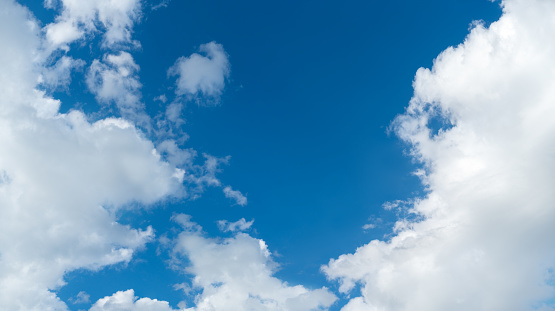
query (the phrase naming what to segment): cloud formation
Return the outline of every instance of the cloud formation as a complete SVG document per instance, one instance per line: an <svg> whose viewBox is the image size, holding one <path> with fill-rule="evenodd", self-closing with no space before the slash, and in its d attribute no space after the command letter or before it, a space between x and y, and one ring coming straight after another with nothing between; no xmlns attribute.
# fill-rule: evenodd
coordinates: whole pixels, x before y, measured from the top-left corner
<svg viewBox="0 0 555 311"><path fill-rule="evenodd" d="M225 220L219 220L217 224L218 224L218 228L222 231L227 232L225 231L233 232L244 231L250 228L254 222L254 220L248 221L248 222L244 219L246 218L241 218L241 219L235 222L229 222Z"/></svg>
<svg viewBox="0 0 555 311"><path fill-rule="evenodd" d="M98 300L88 311L174 311L169 305L168 302L163 301L159 301L155 299L143 298L139 298L134 295L134 291L131 289L129 290L117 292L111 296L108 296Z"/></svg>
<svg viewBox="0 0 555 311"><path fill-rule="evenodd" d="M234 190L229 186L225 186L227 187L224 187L223 191L226 197L234 200L238 205L245 206L247 203L247 197L243 195L240 191Z"/></svg>
<svg viewBox="0 0 555 311"><path fill-rule="evenodd" d="M139 19L141 10L141 0L60 0L62 8L62 13L56 18L56 22L50 24L45 27L46 37L52 49L61 48L67 50L72 42L82 39L86 36L101 31L104 33L103 40L103 47L108 48L116 47L120 45L136 44L131 39L132 29L135 22ZM54 8L57 1L46 1L47 6Z"/></svg>
<svg viewBox="0 0 555 311"><path fill-rule="evenodd" d="M407 310L452 311L483 310L502 311L555 310L549 302L555 295L552 272L555 261L555 228L552 221L555 217L555 156L555 104L555 43L555 2L544 0L507 0L502 2L503 14L500 20L486 27L478 23L461 45L446 50L437 57L432 69L419 69L414 80L414 95L407 110L392 123L398 136L410 145L412 157L422 163L422 168L418 173L428 192L425 197L415 199L409 211L414 219L400 219L395 226L396 235L388 241L376 240L330 262L323 270L329 278L340 282L340 292L349 293L358 284L362 285L360 296L352 298L342 311L371 310L403 311ZM438 131L431 126L438 119L446 125Z"/></svg>
<svg viewBox="0 0 555 311"><path fill-rule="evenodd" d="M175 93L180 96L203 97L207 100L213 102L219 102L219 99L225 86L225 79L229 76L230 68L228 57L221 44L215 42L211 42L200 46L199 51L205 56L195 53L189 56L179 58L169 70L168 75L177 77Z"/></svg>
<svg viewBox="0 0 555 311"><path fill-rule="evenodd" d="M202 235L200 226L190 221L190 218L182 215L178 220L184 229L175 240L174 252L177 257L185 256L189 264L185 267L185 271L193 276L191 290L199 292L195 299L195 306L184 309L190 311L217 310L223 311L258 310L282 310L286 311L317 310L327 309L336 299L335 295L325 288L310 290L300 285L291 286L273 276L278 266L271 258L271 254L263 240L256 239L244 233L238 233L230 238L222 240L209 239Z"/></svg>
<svg viewBox="0 0 555 311"><path fill-rule="evenodd" d="M121 51L117 54L105 54L102 61L94 60L89 68L86 81L89 89L100 103L107 104L115 104L121 114L121 116L138 124L148 128L150 124L150 119L144 112L144 105L141 101L141 96L140 89L142 86L139 80L138 72L140 68L135 62L131 54Z"/></svg>
<svg viewBox="0 0 555 311"><path fill-rule="evenodd" d="M64 114L58 112L60 102L47 96L37 88L44 64L38 56L42 38L39 27L26 9L11 0L0 1L0 41L4 43L0 49L0 145L0 206L0 300L3 310L67 310L67 306L52 291L65 284L64 274L77 269L99 269L105 266L130 261L133 255L155 236L151 227L137 229L118 223L114 213L120 208L149 204L173 195L182 187L175 167L161 160L152 143L127 120L115 118L109 118L90 123L82 112L74 111Z"/></svg>

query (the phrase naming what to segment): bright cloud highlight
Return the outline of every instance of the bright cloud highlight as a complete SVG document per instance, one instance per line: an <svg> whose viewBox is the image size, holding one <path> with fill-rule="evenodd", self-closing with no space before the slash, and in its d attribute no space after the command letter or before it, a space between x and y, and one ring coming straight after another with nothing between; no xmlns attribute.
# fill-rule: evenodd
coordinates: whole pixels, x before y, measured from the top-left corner
<svg viewBox="0 0 555 311"><path fill-rule="evenodd" d="M437 57L431 70L419 69L414 80L414 94L406 113L397 117L393 124L394 131L411 146L411 155L422 163L421 178L428 191L425 197L414 201L409 211L417 220L400 219L395 226L396 235L388 241L375 240L351 253L332 260L322 269L330 279L340 281L340 292L349 293L357 283L362 285L360 296L352 298L342 311L371 310L399 311L404 310L497 310L501 311L554 310L548 301L555 296L552 283L555 254L553 247L555 208L554 176L555 108L555 64L553 56L555 52L555 5L552 1L538 0L531 1L507 0L503 2L503 16L488 28L477 23L463 44L446 50ZM433 118L443 120L448 126L436 132L431 128Z"/></svg>

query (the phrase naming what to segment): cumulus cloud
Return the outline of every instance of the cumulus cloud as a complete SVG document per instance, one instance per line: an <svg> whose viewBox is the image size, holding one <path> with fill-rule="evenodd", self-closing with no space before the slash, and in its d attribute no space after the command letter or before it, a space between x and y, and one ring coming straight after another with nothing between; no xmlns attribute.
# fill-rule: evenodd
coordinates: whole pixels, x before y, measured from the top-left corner
<svg viewBox="0 0 555 311"><path fill-rule="evenodd" d="M340 292L349 293L357 283L362 285L360 296L352 298L343 311L370 310L400 311L405 310L497 310L502 311L553 310L550 300L555 296L553 285L555 218L555 159L554 155L555 145L555 57L555 2L546 0L505 0L502 18L487 28L477 23L462 45L444 50L436 59L432 69L419 69L414 80L414 95L406 112L393 122L393 127L399 137L411 145L411 156L422 163L421 178L428 192L426 196L413 201L409 211L415 218L399 220L395 227L396 235L388 241L375 240L357 249L355 253L340 256L322 268L329 278L340 280ZM431 127L433 119L441 119L446 126L438 131Z"/></svg>
<svg viewBox="0 0 555 311"><path fill-rule="evenodd" d="M191 216L184 214L176 214L171 218L184 229L173 241L173 264L192 276L192 283L175 284L174 289L182 290L185 295L195 295L193 305L189 306L183 301L179 303L179 310L189 311L216 310L220 311L265 310L299 311L326 310L338 299L326 288L311 290L300 285L292 286L274 277L278 266L272 259L271 254L263 240L256 239L244 233L237 233L233 237L223 240L206 238L202 231L202 227L191 220ZM171 308L167 302L148 298L137 298L132 290L118 292L113 295L98 300L89 311L178 311ZM235 223L222 223L225 228L235 227L230 231L235 231L240 227L246 228L253 224L243 219Z"/></svg>
<svg viewBox="0 0 555 311"><path fill-rule="evenodd" d="M247 197L243 195L240 191L234 190L229 185L222 189L226 197L234 200L238 205L245 206L247 203Z"/></svg>
<svg viewBox="0 0 555 311"><path fill-rule="evenodd" d="M222 240L215 240L204 237L199 226L191 222L189 217L184 217L186 221L180 221L185 229L175 240L174 252L176 256L185 256L188 262L185 271L193 276L191 289L186 290L199 292L195 298L195 305L185 310L191 311L212 310L230 311L235 310L282 310L286 311L299 310L325 310L336 300L335 296L325 288L310 290L300 285L291 286L273 276L278 266L272 259L271 254L263 240L256 239L244 233L239 233L230 238Z"/></svg>
<svg viewBox="0 0 555 311"><path fill-rule="evenodd" d="M67 50L70 43L83 38L88 34L93 34L100 30L104 31L103 46L108 48L117 47L118 45L135 44L131 39L132 28L134 24L140 16L141 8L141 0L136 0L61 0L62 9L62 13L57 17L55 22L50 24L45 27L46 38L52 49L61 48ZM48 1L45 3L47 7L54 7L53 1Z"/></svg>
<svg viewBox="0 0 555 311"><path fill-rule="evenodd" d="M168 75L177 77L175 93L180 96L188 96L197 97L202 96L211 101L218 102L223 90L225 86L225 79L229 76L230 68L228 57L221 44L215 42L211 42L200 46L199 51L205 55L195 53L187 57L180 57L168 71Z"/></svg>
<svg viewBox="0 0 555 311"><path fill-rule="evenodd" d="M140 89L142 86L139 81L138 72L140 68L135 62L131 54L121 51L118 55L108 54L103 57L103 61L94 60L89 69L87 76L87 85L89 89L96 97L99 102L107 104L114 103L119 110L122 116L139 124L148 127L150 120L148 116L144 113L144 105L141 101Z"/></svg>
<svg viewBox="0 0 555 311"><path fill-rule="evenodd" d="M133 204L150 204L172 195L182 186L176 175L176 168L160 159L152 143L128 121L115 118L104 119L91 123L83 113L78 111L62 114L58 110L60 102L37 90L39 78L44 72L36 57L41 39L39 29L26 9L12 1L0 1L0 40L3 44L0 50L0 145L0 169L1 173L0 195L0 301L4 310L67 310L67 306L52 292L65 284L64 274L77 269L99 269L107 265L128 262L136 252L155 237L151 227L137 229L118 223L115 213L119 208Z"/></svg>
<svg viewBox="0 0 555 311"><path fill-rule="evenodd" d="M56 63L49 67L45 67L42 72L42 74L39 78L39 82L44 85L49 89L66 89L71 82L71 72L77 69L81 69L85 64L84 60L77 59L77 60L67 56L63 56L55 62Z"/></svg>
<svg viewBox="0 0 555 311"><path fill-rule="evenodd" d="M125 291L120 291L110 296L105 297L97 301L88 311L173 311L168 302L163 301L159 301L155 299L143 298L139 298L134 295L134 291L132 289Z"/></svg>

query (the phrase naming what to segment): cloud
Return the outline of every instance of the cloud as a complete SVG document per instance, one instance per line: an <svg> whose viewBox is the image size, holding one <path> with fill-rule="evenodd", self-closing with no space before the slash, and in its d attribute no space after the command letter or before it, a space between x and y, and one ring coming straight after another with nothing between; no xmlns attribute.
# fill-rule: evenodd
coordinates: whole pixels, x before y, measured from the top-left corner
<svg viewBox="0 0 555 311"><path fill-rule="evenodd" d="M83 60L77 60L67 56L62 56L55 64L50 67L45 67L42 72L42 74L39 78L39 82L44 85L50 90L55 89L67 89L67 88L71 82L71 74L73 70L80 69L86 64Z"/></svg>
<svg viewBox="0 0 555 311"><path fill-rule="evenodd" d="M225 220L219 220L217 224L218 224L218 228L222 231L226 232L227 231L231 232L244 231L250 228L254 222L254 220L252 220L248 222L243 218L241 218L241 219L235 222L231 222L231 223Z"/></svg>
<svg viewBox="0 0 555 311"><path fill-rule="evenodd" d="M139 298L134 295L134 291L132 289L125 291L119 291L111 296L105 297L97 301L88 311L174 311L169 305L168 302L163 301L159 301L155 299L143 298Z"/></svg>
<svg viewBox="0 0 555 311"><path fill-rule="evenodd" d="M247 197L243 195L240 191L234 190L229 186L228 186L223 189L224 195L225 193L226 198L229 198L235 200L236 204L243 206L247 205Z"/></svg>
<svg viewBox="0 0 555 311"><path fill-rule="evenodd" d="M259 310L306 311L315 310L327 310L337 299L326 287L310 290L300 285L292 286L272 276L279 266L272 260L271 254L263 240L255 239L244 233L239 233L232 237L224 240L204 238L201 227L191 220L191 216L184 214L176 214L171 218L184 229L173 241L173 263L175 267L180 267L193 276L191 286L187 283L176 284L174 288L182 291L187 295L195 295L194 306L189 306L183 301L179 303L180 310L191 311L213 310L224 311ZM121 291L97 301L89 311L152 311L174 311L167 302L144 298L138 299L132 290ZM249 227L252 223L243 219L235 223L224 223L227 228L232 226Z"/></svg>
<svg viewBox="0 0 555 311"><path fill-rule="evenodd" d="M115 213L122 207L131 208L157 202L173 195L183 187L176 175L177 169L169 163L162 161L153 144L129 121L116 118L107 118L90 123L82 112L74 111L64 114L58 112L60 101L46 96L44 91L37 90L39 77L44 74L42 61L36 57L40 48L41 34L36 23L26 9L12 1L0 1L0 66L1 70L0 79L0 169L1 173L0 194L0 299L4 310L67 310L67 306L52 292L65 284L64 274L79 269L96 270L108 265L129 262L137 251L154 238L153 229L149 227L137 229L118 223Z"/></svg>
<svg viewBox="0 0 555 311"><path fill-rule="evenodd" d="M163 0L158 3L159 4L153 5L151 6L151 10L154 11L162 8L166 8L168 5L170 1L171 0Z"/></svg>
<svg viewBox="0 0 555 311"><path fill-rule="evenodd" d="M46 37L51 49L61 48L67 50L69 44L77 40L83 39L86 35L95 33L100 30L104 30L103 45L106 48L110 48L117 47L122 45L137 44L131 40L131 34L134 23L139 19L141 10L141 1L137 0L83 0L79 1L71 0L61 0L62 8L62 12L56 19L55 23L48 24L45 28ZM52 1L46 1L46 7L53 7ZM98 25L101 25L101 29L98 29Z"/></svg>
<svg viewBox="0 0 555 311"><path fill-rule="evenodd" d="M107 54L103 57L103 61L94 60L88 71L86 80L88 88L95 96L98 101L105 104L114 103L118 108L122 116L137 123L146 127L150 126L150 119L144 112L144 105L141 101L140 89L142 86L139 80L138 72L140 68L134 61L132 55L122 51L118 54Z"/></svg>
<svg viewBox="0 0 555 311"><path fill-rule="evenodd" d="M414 219L400 219L395 226L396 235L388 241L375 240L357 249L355 253L342 255L322 268L328 278L340 281L340 292L349 293L358 284L362 285L360 296L352 298L343 310L386 310L390 311L413 310L490 310L494 311L553 310L549 302L555 295L553 284L555 220L555 156L555 124L553 120L555 113L555 3L545 0L505 0L502 17L488 28L480 24L475 25L463 44L447 49L437 57L431 70L419 68L414 81L414 95L407 110L393 122L393 128L399 137L411 145L411 156L423 164L419 174L428 194L413 201L410 211ZM438 131L430 127L434 118L447 125Z"/></svg>
<svg viewBox="0 0 555 311"><path fill-rule="evenodd" d="M328 308L337 298L325 288L310 290L300 285L292 286L272 276L276 272L277 264L272 260L271 255L264 241L253 238L243 233L238 233L233 237L219 241L204 237L198 228L191 230L190 217L186 225L175 241L174 253L177 257L185 256L187 264L185 271L193 276L192 290L199 293L195 298L195 306L185 310L191 311L212 310L282 310L286 311L301 310L323 310Z"/></svg>
<svg viewBox="0 0 555 311"><path fill-rule="evenodd" d="M75 297L72 302L74 304L82 304L89 303L90 301L90 295L83 291L80 291Z"/></svg>
<svg viewBox="0 0 555 311"><path fill-rule="evenodd" d="M228 57L221 44L212 42L201 45L199 49L205 56L195 53L187 57L180 57L168 71L168 76L177 76L176 87L175 93L180 96L205 97L205 99L217 103L225 86L225 79L229 76L230 68Z"/></svg>

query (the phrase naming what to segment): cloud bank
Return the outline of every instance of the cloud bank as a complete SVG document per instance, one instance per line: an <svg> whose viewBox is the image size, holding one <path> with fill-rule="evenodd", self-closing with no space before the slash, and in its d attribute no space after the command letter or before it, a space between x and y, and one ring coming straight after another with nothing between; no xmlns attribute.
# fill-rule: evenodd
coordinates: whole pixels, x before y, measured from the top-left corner
<svg viewBox="0 0 555 311"><path fill-rule="evenodd" d="M358 283L362 286L360 295L351 299L342 311L368 310L400 311L405 310L496 310L500 311L555 310L549 302L555 295L552 272L555 261L555 227L552 222L555 217L555 123L555 40L555 2L544 0L507 0L502 2L503 14L500 20L487 27L477 24L462 44L444 51L436 58L432 69L419 69L414 80L414 95L405 113L397 117L392 126L397 135L410 145L411 156L423 165L419 173L428 192L424 198L415 198L409 211L415 219L400 219L395 226L396 235L388 241L376 240L357 249L355 253L340 256L322 268L328 278L339 281L341 292L350 293ZM439 131L431 126L438 123L445 124Z"/></svg>

